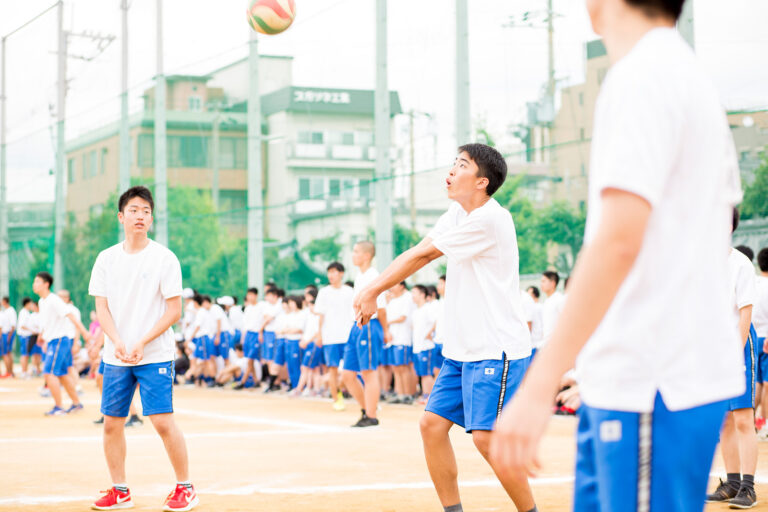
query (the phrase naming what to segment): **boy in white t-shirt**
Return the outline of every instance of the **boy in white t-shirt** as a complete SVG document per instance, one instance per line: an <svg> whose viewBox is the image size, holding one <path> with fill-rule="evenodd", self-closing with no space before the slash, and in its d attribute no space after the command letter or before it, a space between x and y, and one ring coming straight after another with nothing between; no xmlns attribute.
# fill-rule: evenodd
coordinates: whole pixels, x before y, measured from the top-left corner
<svg viewBox="0 0 768 512"><path fill-rule="evenodd" d="M536 351L547 343L551 337L563 308L565 301L565 297L557 288L560 278L557 272L551 271L547 271L542 274L541 281L541 291L547 296L542 306L541 311L543 332L541 340L538 344L533 346L535 355Z"/></svg>
<svg viewBox="0 0 768 512"><path fill-rule="evenodd" d="M15 309L11 306L9 297L3 297L0 301L1 306L0 315L0 332L2 332L2 339L0 339L0 355L5 363L6 371L2 378L13 377L13 354L14 338L16 334L17 322L17 317Z"/></svg>
<svg viewBox="0 0 768 512"><path fill-rule="evenodd" d="M415 306L405 282L401 282L390 289L391 297L387 305L387 318L392 339L390 356L394 374L395 396L388 401L388 403L401 404L409 404L413 402L413 397L408 393L407 388L410 383L411 362L413 357L412 346L413 334L412 317Z"/></svg>
<svg viewBox="0 0 768 512"><path fill-rule="evenodd" d="M152 224L154 204L151 193L145 186L135 186L121 194L118 205L118 220L124 227L125 241L100 252L94 265L88 292L95 297L97 315L105 336L103 390L101 411L104 415L104 450L113 485L92 507L98 511L132 507L130 491L127 486L125 467L126 447L124 419L128 414L135 388L139 385L144 416L148 416L162 440L176 475L177 485L165 500L165 511L187 511L197 505L199 500L189 479L187 448L184 438L174 419L172 402L175 349L175 341L172 327L181 317L182 276L179 261L169 249L148 238L147 234Z"/></svg>
<svg viewBox="0 0 768 512"><path fill-rule="evenodd" d="M344 354L344 350L354 319L352 313L352 304L354 297L354 292L351 287L344 285L344 277L345 267L339 262L333 262L327 266L327 276L329 285L319 290L314 310L319 320L319 334L316 342L318 347L322 347L324 358L324 363L327 367L330 395L333 402L333 408L338 411L345 409L343 395L338 389L339 376L338 371Z"/></svg>
<svg viewBox="0 0 768 512"><path fill-rule="evenodd" d="M252 287L247 290L243 315L242 331L243 349L245 357L248 359L248 366L240 381L234 388L239 390L244 388L249 377L252 377L254 381L254 387L258 387L262 374L261 358L260 354L261 350L261 345L260 338L263 326L264 309L258 299L258 288Z"/></svg>
<svg viewBox="0 0 768 512"><path fill-rule="evenodd" d="M412 290L412 295L416 308L413 312L412 322L413 340L413 357L416 376L421 378L422 399L420 403L426 404L434 384L434 366L432 362L435 345L434 341L435 311L428 306L427 299L428 289L422 285L415 285Z"/></svg>
<svg viewBox="0 0 768 512"><path fill-rule="evenodd" d="M768 247L762 249L758 252L757 259L759 271L755 285L757 296L753 310L752 320L758 340L757 344L759 377L760 400L763 419L768 409L768 345L765 341L768 337ZM763 426L760 433L761 439L768 439L768 426Z"/></svg>
<svg viewBox="0 0 768 512"><path fill-rule="evenodd" d="M567 289L568 298L550 340L538 352L517 395L500 416L491 451L499 471L539 471L538 451L563 374L575 365L582 406L579 410L574 510L627 510L702 511L719 430L730 398L744 393L743 358L737 330L731 318L726 268L730 239L732 209L741 197L739 173L731 132L715 86L675 27L685 0L588 0L587 9L595 32L602 36L612 66L603 80L595 111L590 163L588 212L584 243Z"/></svg>
<svg viewBox="0 0 768 512"><path fill-rule="evenodd" d="M455 162L446 179L446 188L452 204L427 237L416 246L402 254L357 296L355 305L358 324L365 325L377 309L376 296L442 255L447 256L445 303L445 343L443 347L444 363L434 386L420 424L427 465L440 501L446 511L455 512L462 511L458 486L456 464L449 433L455 423L472 435L476 448L487 460L490 437L500 409L511 398L529 365L531 351L529 331L523 317L519 293L519 260L515 227L510 213L491 197L504 182L507 172L506 161L496 149L480 144L467 144L459 148ZM525 512L537 510L525 473L519 470L513 474L500 475L500 481L517 508ZM527 415L521 412L517 417L523 422Z"/></svg>
<svg viewBox="0 0 768 512"><path fill-rule="evenodd" d="M30 356L33 358L39 371L39 359L42 352L37 344L37 336L39 332L34 311L34 303L30 297L24 297L22 301L22 307L18 316L18 327L17 331L21 352L20 362L23 378L29 377L28 369Z"/></svg>

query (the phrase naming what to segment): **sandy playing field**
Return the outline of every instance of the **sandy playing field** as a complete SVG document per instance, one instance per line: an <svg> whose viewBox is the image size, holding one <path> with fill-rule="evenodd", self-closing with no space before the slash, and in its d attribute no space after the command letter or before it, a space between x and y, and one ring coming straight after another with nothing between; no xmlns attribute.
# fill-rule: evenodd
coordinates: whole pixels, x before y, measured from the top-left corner
<svg viewBox="0 0 768 512"><path fill-rule="evenodd" d="M198 511L339 511L441 511L424 463L418 425L420 406L382 405L380 428L350 429L360 412L350 400L346 412L333 412L329 401L290 399L284 396L266 396L258 392L177 388L175 398L177 419L185 433L190 454L192 478L202 501ZM108 488L110 483L102 452L100 427L91 424L98 416L98 396L93 381L83 381L85 411L69 416L47 418L42 415L53 403L36 394L41 381L0 380L0 494L0 511L54 510L63 512L88 510L99 490ZM147 419L144 425L128 431L128 479L136 510L158 510L176 481L160 440ZM575 418L555 417L543 445L544 472L532 485L540 511L570 511L573 471ZM456 427L453 437L459 468L463 504L466 510L515 510L488 467L476 451L469 436ZM761 504L754 510L768 510L768 443L761 443L757 493ZM725 505L708 506L707 511L728 510ZM722 468L718 459L715 470Z"/></svg>

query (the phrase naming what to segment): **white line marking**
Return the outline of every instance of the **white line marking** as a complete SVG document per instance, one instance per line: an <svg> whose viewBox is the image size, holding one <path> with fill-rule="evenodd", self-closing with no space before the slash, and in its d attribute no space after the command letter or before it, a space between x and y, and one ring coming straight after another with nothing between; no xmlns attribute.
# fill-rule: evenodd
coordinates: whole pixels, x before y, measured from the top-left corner
<svg viewBox="0 0 768 512"><path fill-rule="evenodd" d="M336 429L330 429L302 430L285 430L287 429L242 432L240 431L197 433L184 433L185 439L226 438L236 439L269 436L292 435L302 435L322 433L331 433L336 432ZM0 438L0 444L23 443L33 443L52 442L56 443L65 442L102 442L102 435L93 435L91 436L36 437ZM159 436L154 432L150 434L126 435L127 441L152 440L159 439Z"/></svg>

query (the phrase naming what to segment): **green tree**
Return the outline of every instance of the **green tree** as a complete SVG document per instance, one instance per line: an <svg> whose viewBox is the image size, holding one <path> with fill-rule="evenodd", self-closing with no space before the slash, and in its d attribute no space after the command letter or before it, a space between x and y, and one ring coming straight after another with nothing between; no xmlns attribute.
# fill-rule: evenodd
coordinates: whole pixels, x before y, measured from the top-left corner
<svg viewBox="0 0 768 512"><path fill-rule="evenodd" d="M231 294L243 296L248 285L247 280L247 264L246 260L247 244L247 238L225 238L212 258L208 263L205 269L206 283L200 288L207 293L219 296L226 294Z"/></svg>
<svg viewBox="0 0 768 512"><path fill-rule="evenodd" d="M748 219L762 217L768 217L768 158L765 158L755 173L755 178L753 182L745 188L744 193L743 200L740 207L740 212L741 218Z"/></svg>
<svg viewBox="0 0 768 512"><path fill-rule="evenodd" d="M420 242L423 237L414 229L408 228L399 224L394 225L393 233L394 255L396 256L406 251Z"/></svg>
<svg viewBox="0 0 768 512"><path fill-rule="evenodd" d="M521 274L541 272L547 265L547 258L546 249L538 235L537 225L538 221L538 213L529 199L522 196L520 189L525 176L520 175L509 179L505 183L496 193L494 197L501 205L510 211L515 225L518 244L519 260L519 270Z"/></svg>
<svg viewBox="0 0 768 512"><path fill-rule="evenodd" d="M559 259L554 263L558 271L569 273L582 245L586 221L586 216L584 210L576 210L565 202L559 201L553 203L539 211L537 216L535 230L540 243L545 247L552 243L569 248L570 255Z"/></svg>
<svg viewBox="0 0 768 512"><path fill-rule="evenodd" d="M326 264L338 260L342 249L342 245L336 241L339 236L339 232L335 234L327 237L314 239L305 245L302 249L309 259L315 262Z"/></svg>

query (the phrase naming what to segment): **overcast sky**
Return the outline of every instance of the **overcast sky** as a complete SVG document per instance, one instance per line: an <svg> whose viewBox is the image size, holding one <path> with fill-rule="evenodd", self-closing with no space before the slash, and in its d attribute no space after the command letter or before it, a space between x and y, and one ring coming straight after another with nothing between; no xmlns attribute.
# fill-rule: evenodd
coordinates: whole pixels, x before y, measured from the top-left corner
<svg viewBox="0 0 768 512"><path fill-rule="evenodd" d="M403 108L431 113L435 120L430 124L421 121L418 128L420 163L453 160L454 51L454 2L450 0L389 0L389 86L400 93ZM547 0L469 0L471 99L473 120L480 120L499 138L512 124L522 121L525 103L536 99L547 76L546 30L502 27L509 16L544 9ZM56 98L56 19L55 10L8 40L7 52L9 197L11 201L52 200L52 179L47 175L53 164L52 106ZM260 38L260 53L293 56L295 85L348 88L373 88L375 83L375 0L297 0L297 19L285 34ZM768 2L761 0L694 0L697 54L714 78L726 108L768 107L768 30ZM247 55L248 26L244 14L247 1L236 0L164 0L165 74L203 74ZM120 43L119 38L93 61L68 60L67 139L117 119L119 112L120 74ZM555 47L556 73L561 85L582 81L584 70L584 42L596 37L591 31L583 0L556 0ZM140 96L155 74L155 0L129 0L130 83L131 110L140 108ZM120 0L67 0L64 28L76 32L89 31L120 36ZM4 34L51 4L51 0L0 1L0 33ZM94 44L74 37L70 53L92 57Z"/></svg>

